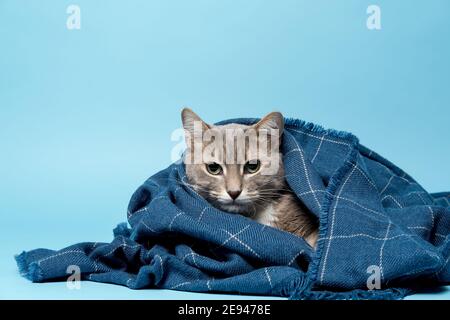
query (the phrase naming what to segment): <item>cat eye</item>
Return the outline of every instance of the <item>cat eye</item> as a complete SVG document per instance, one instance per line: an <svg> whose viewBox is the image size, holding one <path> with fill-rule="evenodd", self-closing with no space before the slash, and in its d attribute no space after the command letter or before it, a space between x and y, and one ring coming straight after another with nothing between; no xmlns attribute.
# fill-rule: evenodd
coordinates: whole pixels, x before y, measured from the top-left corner
<svg viewBox="0 0 450 320"><path fill-rule="evenodd" d="M222 168L219 164L215 163L208 163L210 164L206 164L206 168L209 173L213 175L218 175L222 173Z"/></svg>
<svg viewBox="0 0 450 320"><path fill-rule="evenodd" d="M258 160L254 161L250 161L248 162L244 165L244 169L245 173L247 173L252 174L257 172L260 168L260 161Z"/></svg>

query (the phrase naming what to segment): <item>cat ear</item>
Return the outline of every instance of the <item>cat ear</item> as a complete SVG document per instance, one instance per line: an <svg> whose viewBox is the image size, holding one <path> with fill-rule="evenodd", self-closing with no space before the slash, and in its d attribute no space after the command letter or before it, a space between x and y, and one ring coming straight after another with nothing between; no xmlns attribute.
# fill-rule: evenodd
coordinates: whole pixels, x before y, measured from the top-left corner
<svg viewBox="0 0 450 320"><path fill-rule="evenodd" d="M183 126L185 130L192 134L194 134L194 130L195 126L196 123L201 125L202 130L206 130L210 129L210 126L204 122L201 118L190 109L188 108L184 108L181 113L181 115Z"/></svg>
<svg viewBox="0 0 450 320"><path fill-rule="evenodd" d="M271 112L260 120L259 122L254 125L255 130L261 129L265 129L270 131L272 129L278 129L279 131L280 137L282 133L284 128L284 119L281 113L279 112Z"/></svg>

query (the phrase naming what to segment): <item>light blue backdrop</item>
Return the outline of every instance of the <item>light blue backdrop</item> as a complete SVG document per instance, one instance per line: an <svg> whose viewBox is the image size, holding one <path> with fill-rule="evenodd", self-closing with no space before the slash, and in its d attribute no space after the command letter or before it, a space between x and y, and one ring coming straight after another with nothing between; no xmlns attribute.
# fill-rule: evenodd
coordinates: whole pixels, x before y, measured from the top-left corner
<svg viewBox="0 0 450 320"><path fill-rule="evenodd" d="M350 131L359 136L362 143L374 149L406 170L430 191L450 190L450 4L449 0L415 1L348 0L344 1L256 0L234 1L221 0L121 1L50 1L0 0L0 209L2 230L0 234L0 298L135 297L185 297L174 293L137 292L105 285L83 284L86 289L76 293L66 290L64 284L34 285L19 277L12 256L21 250L42 247L58 248L80 241L111 241L111 228L125 219L125 209L131 194L143 180L170 163L171 132L180 126L181 106L190 106L208 121L241 116L259 116L276 109L288 116L300 118L333 128ZM382 30L375 31L366 29L366 9L371 3L381 6ZM71 3L81 7L81 30L66 29L66 8Z"/></svg>

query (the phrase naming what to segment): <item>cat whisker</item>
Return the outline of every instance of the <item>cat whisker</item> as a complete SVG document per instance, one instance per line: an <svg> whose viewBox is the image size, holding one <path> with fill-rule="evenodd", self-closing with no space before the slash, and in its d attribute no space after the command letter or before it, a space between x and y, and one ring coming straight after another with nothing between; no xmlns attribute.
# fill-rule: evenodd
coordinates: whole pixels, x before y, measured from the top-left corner
<svg viewBox="0 0 450 320"><path fill-rule="evenodd" d="M195 190L201 190L210 192L211 190L208 189L208 188L200 186L201 185L196 185L186 182L186 181L174 178L170 178L167 180L172 181L173 181L185 186L189 187Z"/></svg>

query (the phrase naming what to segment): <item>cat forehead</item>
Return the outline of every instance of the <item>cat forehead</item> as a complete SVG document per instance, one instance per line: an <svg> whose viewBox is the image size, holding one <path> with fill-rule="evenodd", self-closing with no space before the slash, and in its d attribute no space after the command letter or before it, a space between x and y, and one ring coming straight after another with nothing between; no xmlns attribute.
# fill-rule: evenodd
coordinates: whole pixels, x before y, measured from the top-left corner
<svg viewBox="0 0 450 320"><path fill-rule="evenodd" d="M213 130L223 131L228 130L232 131L245 130L251 128L251 126L247 125L240 124L234 123L229 123L231 124L219 125L215 125L210 128Z"/></svg>

